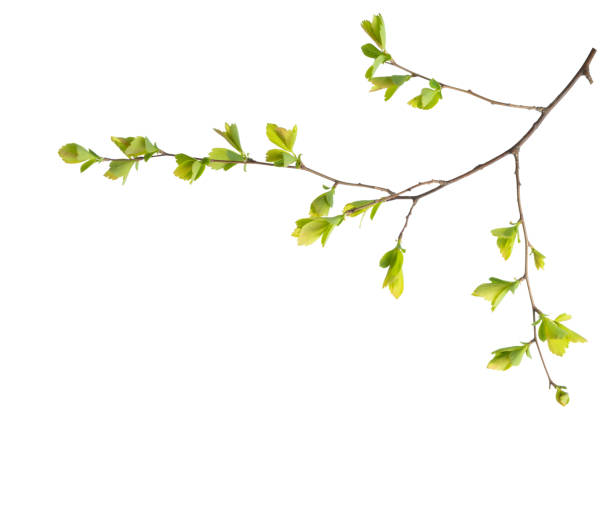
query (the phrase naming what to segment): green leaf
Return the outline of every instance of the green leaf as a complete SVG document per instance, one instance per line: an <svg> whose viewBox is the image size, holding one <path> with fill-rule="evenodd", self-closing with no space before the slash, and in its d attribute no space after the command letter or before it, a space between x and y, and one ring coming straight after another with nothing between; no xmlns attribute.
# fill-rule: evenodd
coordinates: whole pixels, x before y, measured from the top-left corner
<svg viewBox="0 0 612 515"><path fill-rule="evenodd" d="M266 133L268 138L271 142L287 152L293 152L293 148L297 135L297 125L294 125L293 129L289 130L278 126L276 124L268 123L266 129Z"/></svg>
<svg viewBox="0 0 612 515"><path fill-rule="evenodd" d="M178 166L174 171L174 174L181 179L192 182L198 179L204 171L205 167L209 162L207 158L200 160L191 157L185 154L178 154L174 157Z"/></svg>
<svg viewBox="0 0 612 515"><path fill-rule="evenodd" d="M97 159L93 159L83 163L80 168L81 173L88 169L89 167L98 162L98 160Z"/></svg>
<svg viewBox="0 0 612 515"><path fill-rule="evenodd" d="M432 78L429 83L432 88L424 88L421 90L421 94L415 97L408 102L413 107L425 110L433 108L442 97L440 84Z"/></svg>
<svg viewBox="0 0 612 515"><path fill-rule="evenodd" d="M369 43L362 46L361 49L363 53L366 57L374 58L374 59L378 57L379 55L383 54L383 52L370 43Z"/></svg>
<svg viewBox="0 0 612 515"><path fill-rule="evenodd" d="M554 355L563 356L570 343L575 342L587 342L585 338L565 326L561 322L569 320L571 317L564 313L553 320L544 315L540 315L540 323L538 331L539 338L543 341L547 341L549 348Z"/></svg>
<svg viewBox="0 0 612 515"><path fill-rule="evenodd" d="M333 188L315 198L312 202L310 206L310 217L324 217L328 215L331 207L333 207L333 203L335 188Z"/></svg>
<svg viewBox="0 0 612 515"><path fill-rule="evenodd" d="M376 71L380 65L387 61L391 59L390 55L386 53L382 53L375 58L372 65L366 70L365 77L369 80L371 79Z"/></svg>
<svg viewBox="0 0 612 515"><path fill-rule="evenodd" d="M130 159L123 159L117 160L110 161L108 171L103 175L112 180L115 180L119 178L123 178L122 184L125 184L128 175L135 161Z"/></svg>
<svg viewBox="0 0 612 515"><path fill-rule="evenodd" d="M487 366L490 369L503 371L507 370L513 366L519 366L523 357L528 351L530 343L527 343L522 345L502 348L493 351L494 357L489 362Z"/></svg>
<svg viewBox="0 0 612 515"><path fill-rule="evenodd" d="M537 269L543 269L545 265L545 256L534 248L532 246L531 250L531 254L533 255L536 268Z"/></svg>
<svg viewBox="0 0 612 515"><path fill-rule="evenodd" d="M493 229L490 233L497 238L497 245L503 258L506 260L510 257L513 247L518 235L518 227L520 222L508 227Z"/></svg>
<svg viewBox="0 0 612 515"><path fill-rule="evenodd" d="M112 136L111 139L120 149L129 158L141 156L147 154L153 154L159 151L156 145L150 142L148 138L140 136L136 137L129 137L125 138Z"/></svg>
<svg viewBox="0 0 612 515"><path fill-rule="evenodd" d="M490 282L479 285L471 295L481 297L491 302L491 310L494 311L506 294L511 291L513 294L520 284L520 280L512 281L506 281L493 277L489 277Z"/></svg>
<svg viewBox="0 0 612 515"><path fill-rule="evenodd" d="M565 387L561 386L557 387L555 397L557 402L563 406L565 406L569 403L570 399L569 394L565 391Z"/></svg>
<svg viewBox="0 0 612 515"><path fill-rule="evenodd" d="M64 162L72 164L91 160L95 162L101 159L93 151L85 149L85 148L75 143L70 143L63 146L59 149L58 153Z"/></svg>
<svg viewBox="0 0 612 515"><path fill-rule="evenodd" d="M413 76L410 75L391 75L393 76L378 77L374 77L369 80L373 85L369 92L376 91L382 89L386 89L385 96L384 95L385 101L390 99L398 88L406 82Z"/></svg>
<svg viewBox="0 0 612 515"><path fill-rule="evenodd" d="M230 145L240 153L243 158L245 155L242 149L238 129L236 124L231 124L225 123L225 132L218 129L213 129L216 133L223 137Z"/></svg>
<svg viewBox="0 0 612 515"><path fill-rule="evenodd" d="M369 209L375 205L376 199L372 200L364 200L354 201L349 203L345 205L342 212L348 216L353 217L357 216L362 213L364 213ZM354 210L353 212L347 213L349 211Z"/></svg>
<svg viewBox="0 0 612 515"><path fill-rule="evenodd" d="M281 150L277 149L270 149L266 154L266 161L272 163L276 166L282 167L286 167L296 162L297 160L296 156L293 155Z"/></svg>
<svg viewBox="0 0 612 515"><path fill-rule="evenodd" d="M395 248L385 253L378 264L383 268L388 268L387 273L383 282L383 288L388 287L390 291L395 298L399 298L404 290L404 283L402 267L403 263L403 254L405 250L401 248L398 244Z"/></svg>
<svg viewBox="0 0 612 515"><path fill-rule="evenodd" d="M222 161L234 161L243 162L245 159L245 157L232 151L233 150L222 148L213 148L209 154L209 166L216 170L222 169L229 170L238 163L227 163Z"/></svg>
<svg viewBox="0 0 612 515"><path fill-rule="evenodd" d="M373 220L378 210L383 203L384 202L377 202L373 207L370 213L370 219Z"/></svg>
<svg viewBox="0 0 612 515"><path fill-rule="evenodd" d="M374 41L381 50L385 51L386 39L386 32L383 19L381 14L373 15L372 21L364 20L362 21L361 25L363 29Z"/></svg>
<svg viewBox="0 0 612 515"><path fill-rule="evenodd" d="M298 239L298 245L310 245L320 238L322 246L324 246L332 230L342 222L344 218L341 214L334 217L314 217L301 219L296 221L296 227L291 235Z"/></svg>

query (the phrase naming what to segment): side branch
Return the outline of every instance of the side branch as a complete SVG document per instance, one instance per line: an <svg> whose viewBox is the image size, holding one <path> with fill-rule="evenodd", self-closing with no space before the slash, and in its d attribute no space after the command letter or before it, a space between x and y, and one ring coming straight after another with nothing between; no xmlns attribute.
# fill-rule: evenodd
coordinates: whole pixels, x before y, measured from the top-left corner
<svg viewBox="0 0 612 515"><path fill-rule="evenodd" d="M529 110L543 111L544 107L517 104L499 101L490 98L475 92L470 89L464 89L439 81L440 87L468 94L472 96L488 102L494 105L498 105L507 107L524 109ZM419 77L428 81L431 79L431 78L411 70L400 65L392 59L386 62L388 64L404 71L407 72L414 77Z"/></svg>
<svg viewBox="0 0 612 515"><path fill-rule="evenodd" d="M527 288L531 306L533 333L533 337L530 343L535 344L550 386L559 386L553 381L546 365L537 334L536 323L536 315L542 312L536 307L532 290L529 274L529 249L531 246L528 236L526 223L522 206L521 195L520 165L519 162L519 151L517 148L513 153L515 164L516 195L519 214L519 221L523 229L524 243L524 272L521 281L525 281Z"/></svg>

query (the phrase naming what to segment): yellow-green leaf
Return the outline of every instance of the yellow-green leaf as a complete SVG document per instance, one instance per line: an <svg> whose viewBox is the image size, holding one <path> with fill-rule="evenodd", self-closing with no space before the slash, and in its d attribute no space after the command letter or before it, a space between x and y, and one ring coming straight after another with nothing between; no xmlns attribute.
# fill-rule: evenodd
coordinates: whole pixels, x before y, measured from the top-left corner
<svg viewBox="0 0 612 515"><path fill-rule="evenodd" d="M569 320L571 317L564 313L553 320L544 315L540 315L538 334L539 338L543 341L547 341L549 348L553 354L560 356L564 355L570 343L575 342L587 342L585 338L565 326L561 322Z"/></svg>
<svg viewBox="0 0 612 515"><path fill-rule="evenodd" d="M383 288L388 287L390 291L395 298L399 298L403 292L404 286L404 281L402 268L403 264L403 254L405 251L398 245L393 249L385 253L378 264L383 268L388 268L386 275L383 282Z"/></svg>
<svg viewBox="0 0 612 515"><path fill-rule="evenodd" d="M59 149L58 153L64 162L72 164L91 160L95 162L100 159L93 151L85 149L85 148L75 143L70 143L63 146Z"/></svg>
<svg viewBox="0 0 612 515"><path fill-rule="evenodd" d="M266 132L268 138L271 142L287 152L293 152L293 148L297 135L297 124L290 130L288 130L272 123L267 123Z"/></svg>
<svg viewBox="0 0 612 515"><path fill-rule="evenodd" d="M491 234L497 238L497 245L503 258L506 260L510 257L513 247L518 235L518 230L519 222L509 227L498 228L491 230Z"/></svg>
<svg viewBox="0 0 612 515"><path fill-rule="evenodd" d="M474 291L472 295L481 297L491 302L491 310L494 311L504 297L509 291L514 292L520 284L520 280L512 281L506 281L494 277L490 277L490 282L479 285Z"/></svg>
<svg viewBox="0 0 612 515"><path fill-rule="evenodd" d="M119 178L123 178L122 184L125 184L129 173L135 161L128 159L122 159L118 160L110 161L108 171L104 175L111 180L115 180Z"/></svg>
<svg viewBox="0 0 612 515"><path fill-rule="evenodd" d="M534 248L532 246L531 250L531 254L533 255L536 268L537 269L543 269L545 265L545 256Z"/></svg>

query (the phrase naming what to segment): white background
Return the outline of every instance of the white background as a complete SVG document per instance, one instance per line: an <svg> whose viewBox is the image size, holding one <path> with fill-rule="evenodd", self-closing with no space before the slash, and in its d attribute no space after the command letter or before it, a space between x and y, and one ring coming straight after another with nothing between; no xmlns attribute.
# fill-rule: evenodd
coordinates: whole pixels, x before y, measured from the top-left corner
<svg viewBox="0 0 612 515"><path fill-rule="evenodd" d="M0 512L4 514L277 514L610 513L611 406L609 310L610 134L610 34L604 1L578 2L489 1L387 2L25 2L5 7L0 24L2 51L0 227ZM309 166L343 179L401 187L423 179L453 177L507 148L531 125L538 113L498 107L449 90L433 111L418 111L405 104L425 84L411 80L386 104L380 92L370 94L363 73L369 64L358 48L369 40L358 24L380 10L386 19L389 50L398 62L437 79L515 103L547 104L569 81L593 46L599 49L591 67L595 85L582 78L521 151L524 203L532 243L548 257L545 271L532 272L537 305L550 314L572 313L571 326L590 341L572 345L563 359L546 354L554 380L568 386L572 401L565 409L555 403L537 356L504 373L485 369L491 351L530 338L530 309L524 285L494 312L470 291L491 275L512 278L521 275L521 253L504 263L488 230L517 218L510 158L419 203L405 235L405 294L397 301L383 288L379 256L393 247L409 203L395 202L381 208L375 221L351 219L334 232L325 246L298 247L290 232L325 182L301 172L266 167L207 172L192 186L173 177L171 159L155 159L131 174L125 186L104 178L101 164L83 174L57 157L59 146L74 140L104 155L120 157L109 136L147 135L167 151L201 155L225 143L211 130L227 121L238 123L244 148L258 159L266 152L265 122L300 126L296 147ZM337 205L373 196L365 190L338 188Z"/></svg>

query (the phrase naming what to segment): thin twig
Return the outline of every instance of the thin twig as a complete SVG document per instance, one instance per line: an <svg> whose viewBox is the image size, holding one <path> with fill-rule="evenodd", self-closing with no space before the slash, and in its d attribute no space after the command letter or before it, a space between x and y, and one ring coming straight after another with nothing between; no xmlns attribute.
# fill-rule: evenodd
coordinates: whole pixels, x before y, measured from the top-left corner
<svg viewBox="0 0 612 515"><path fill-rule="evenodd" d="M437 81L441 87L465 93L495 105L499 105L507 107L531 110L542 111L544 108L540 106L533 106L510 103L495 100L475 92L470 89L463 89L443 82ZM419 77L429 81L431 78L411 70L400 65L392 59L385 63L407 72L414 77Z"/></svg>
<svg viewBox="0 0 612 515"><path fill-rule="evenodd" d="M535 343L537 349L550 386L557 387L557 384L553 381L546 365L537 334L536 323L536 315L541 312L536 306L532 290L529 274L529 249L531 246L528 236L526 223L521 200L521 188L519 154L519 149L516 149L513 153L515 164L516 195L519 214L519 221L522 225L524 240L524 272L521 281L525 281L527 288L531 307L533 331L533 337L530 343Z"/></svg>
<svg viewBox="0 0 612 515"><path fill-rule="evenodd" d="M405 218L405 221L397 239L398 243L398 245L401 244L402 238L405 230L408 224L408 222L415 206L416 206L418 200L413 200L410 209L407 214Z"/></svg>

